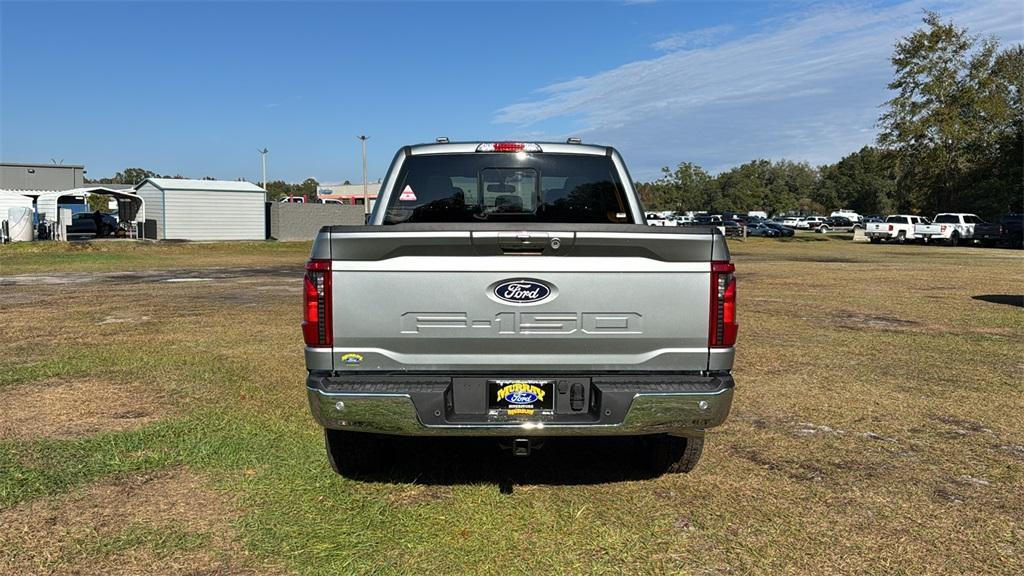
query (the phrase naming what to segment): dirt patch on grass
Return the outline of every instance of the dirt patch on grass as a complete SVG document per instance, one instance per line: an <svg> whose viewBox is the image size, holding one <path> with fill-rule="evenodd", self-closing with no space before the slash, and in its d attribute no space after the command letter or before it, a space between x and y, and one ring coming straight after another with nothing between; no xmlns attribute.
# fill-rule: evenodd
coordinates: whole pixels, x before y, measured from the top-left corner
<svg viewBox="0 0 1024 576"><path fill-rule="evenodd" d="M991 429L986 427L984 423L975 420L947 415L941 415L934 418L939 422L968 432L977 433L993 433Z"/></svg>
<svg viewBox="0 0 1024 576"><path fill-rule="evenodd" d="M1008 338L1016 335L1013 330L1006 328L989 327L951 326L924 323L888 315L876 314L867 314L849 311L837 311L829 316L829 320L836 326L852 330L908 331L920 333L941 334L954 334L958 335L971 334Z"/></svg>
<svg viewBox="0 0 1024 576"><path fill-rule="evenodd" d="M1000 445L999 448L1005 451L1018 459L1024 461L1024 445L1008 444L1006 445Z"/></svg>
<svg viewBox="0 0 1024 576"><path fill-rule="evenodd" d="M276 266L255 268L233 267L212 267L196 269L153 269L125 272L61 272L42 275L26 274L0 277L0 286L10 286L25 285L29 286L103 283L107 284L180 283L207 282L229 283L255 277L263 282L270 280L301 280L304 269L300 266Z"/></svg>
<svg viewBox="0 0 1024 576"><path fill-rule="evenodd" d="M838 311L833 316L833 320L837 326L853 329L863 329L896 330L912 328L920 325L920 323L915 321L907 320L892 316L873 314L867 314L849 311Z"/></svg>
<svg viewBox="0 0 1024 576"><path fill-rule="evenodd" d="M5 415L0 421L0 439L15 439L28 440L44 438L69 438L106 432L130 430L153 422L170 412L170 401L139 384L114 382L96 379L72 381L54 380L11 386L0 389L0 414Z"/></svg>
<svg viewBox="0 0 1024 576"><path fill-rule="evenodd" d="M226 495L206 489L199 477L187 469L181 468L149 474L112 479L59 498L38 500L0 512L0 538L5 552L0 557L0 574L260 574L281 572L248 556L237 541L233 523L239 513Z"/></svg>

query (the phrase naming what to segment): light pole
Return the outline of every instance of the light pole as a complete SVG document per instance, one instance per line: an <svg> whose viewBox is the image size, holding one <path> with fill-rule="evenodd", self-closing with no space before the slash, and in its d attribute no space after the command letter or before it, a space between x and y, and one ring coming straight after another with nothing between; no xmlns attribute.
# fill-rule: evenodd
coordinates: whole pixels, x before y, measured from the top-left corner
<svg viewBox="0 0 1024 576"><path fill-rule="evenodd" d="M362 148L362 163L364 207L364 215L369 214L368 197L367 172L366 155L366 141L370 138L364 134L357 137L361 142Z"/></svg>
<svg viewBox="0 0 1024 576"><path fill-rule="evenodd" d="M268 152L268 148L257 149L261 156L262 176L262 186L265 191L267 186L266 175L266 156Z"/></svg>

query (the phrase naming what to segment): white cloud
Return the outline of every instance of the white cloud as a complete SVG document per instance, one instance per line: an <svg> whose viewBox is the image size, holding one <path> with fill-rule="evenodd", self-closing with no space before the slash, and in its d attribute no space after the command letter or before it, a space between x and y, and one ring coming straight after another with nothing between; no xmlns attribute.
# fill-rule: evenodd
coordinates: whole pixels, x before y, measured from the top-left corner
<svg viewBox="0 0 1024 576"><path fill-rule="evenodd" d="M672 34L652 44L651 47L656 50L668 52L683 49L705 46L727 35L735 29L730 25L718 25L689 31Z"/></svg>
<svg viewBox="0 0 1024 576"><path fill-rule="evenodd" d="M888 97L885 86L891 77L890 56L894 43L919 25L923 8L933 9L976 34L998 34L1005 43L1022 41L1024 9L1016 2L992 0L961 5L913 0L895 6L843 5L816 8L766 22L762 31L737 39L697 48L687 42L701 41L701 30L666 38L658 49L675 50L654 58L633 62L587 77L577 78L543 87L532 100L507 106L497 111L495 122L513 124L517 130L564 134L568 122L575 126L572 134L620 147L634 166L634 177L656 177L659 167L690 159L716 171L757 157L787 158L818 163L830 162L873 141L879 107Z"/></svg>

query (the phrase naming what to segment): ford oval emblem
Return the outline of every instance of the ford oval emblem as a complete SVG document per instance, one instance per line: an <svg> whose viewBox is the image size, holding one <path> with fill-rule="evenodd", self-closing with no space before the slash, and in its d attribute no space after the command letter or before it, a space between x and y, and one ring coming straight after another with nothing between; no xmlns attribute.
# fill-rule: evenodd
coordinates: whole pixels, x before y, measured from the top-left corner
<svg viewBox="0 0 1024 576"><path fill-rule="evenodd" d="M528 304L540 302L546 299L551 295L552 291L551 287L546 284L536 280L524 279L518 279L516 280L509 280L498 283L493 289L493 293L495 297L502 301L515 304Z"/></svg>
<svg viewBox="0 0 1024 576"><path fill-rule="evenodd" d="M504 399L511 404L522 405L531 404L538 400L538 395L530 391L512 391L505 395Z"/></svg>

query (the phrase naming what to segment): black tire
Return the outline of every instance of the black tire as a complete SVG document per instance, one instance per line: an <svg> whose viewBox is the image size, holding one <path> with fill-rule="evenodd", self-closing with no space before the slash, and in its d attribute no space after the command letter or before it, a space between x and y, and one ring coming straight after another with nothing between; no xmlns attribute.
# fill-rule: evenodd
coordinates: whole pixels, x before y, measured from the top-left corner
<svg viewBox="0 0 1024 576"><path fill-rule="evenodd" d="M648 461L648 467L655 473L659 475L667 473L687 473L694 469L701 457L704 443L704 438L681 437L666 435L658 435L647 438L646 450Z"/></svg>
<svg viewBox="0 0 1024 576"><path fill-rule="evenodd" d="M877 237L872 237L871 236L870 241L872 244L880 244L881 242L881 238Z"/></svg>
<svg viewBox="0 0 1024 576"><path fill-rule="evenodd" d="M373 434L325 429L324 434L325 446L329 462L332 468L337 474L347 477L352 477L380 471L389 463L393 452L390 439Z"/></svg>
<svg viewBox="0 0 1024 576"><path fill-rule="evenodd" d="M959 234L955 232L950 236L949 243L950 247L956 247L959 245L960 239Z"/></svg>
<svg viewBox="0 0 1024 576"><path fill-rule="evenodd" d="M906 240L906 237L905 232L902 231L898 233L896 240L897 244L901 245L905 244Z"/></svg>

